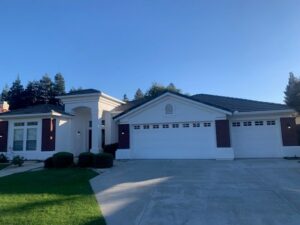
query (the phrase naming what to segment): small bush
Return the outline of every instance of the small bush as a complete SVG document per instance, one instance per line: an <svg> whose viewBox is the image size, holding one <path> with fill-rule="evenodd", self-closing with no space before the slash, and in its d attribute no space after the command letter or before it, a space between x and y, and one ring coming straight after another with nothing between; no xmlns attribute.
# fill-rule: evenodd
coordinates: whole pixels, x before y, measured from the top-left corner
<svg viewBox="0 0 300 225"><path fill-rule="evenodd" d="M44 168L53 168L54 166L53 161L53 157L51 157L47 158L44 162Z"/></svg>
<svg viewBox="0 0 300 225"><path fill-rule="evenodd" d="M103 151L106 153L108 153L114 156L115 159L115 152L117 151L118 147L119 144L117 143L113 143L115 144L106 145L103 147Z"/></svg>
<svg viewBox="0 0 300 225"><path fill-rule="evenodd" d="M4 154L0 154L0 163L8 163L8 159L7 158Z"/></svg>
<svg viewBox="0 0 300 225"><path fill-rule="evenodd" d="M15 165L19 166L20 167L24 164L25 158L21 156L14 156L12 160L12 164Z"/></svg>
<svg viewBox="0 0 300 225"><path fill-rule="evenodd" d="M81 167L85 168L86 167L92 167L93 164L94 154L90 152L83 152L85 153L81 153L79 156L78 161L78 166Z"/></svg>
<svg viewBox="0 0 300 225"><path fill-rule="evenodd" d="M105 153L99 153L101 154L96 154L94 157L93 166L96 168L109 168L113 166L113 156L111 154Z"/></svg>
<svg viewBox="0 0 300 225"><path fill-rule="evenodd" d="M53 155L53 166L56 168L64 168L71 167L74 163L74 157L72 153L66 152L59 152Z"/></svg>

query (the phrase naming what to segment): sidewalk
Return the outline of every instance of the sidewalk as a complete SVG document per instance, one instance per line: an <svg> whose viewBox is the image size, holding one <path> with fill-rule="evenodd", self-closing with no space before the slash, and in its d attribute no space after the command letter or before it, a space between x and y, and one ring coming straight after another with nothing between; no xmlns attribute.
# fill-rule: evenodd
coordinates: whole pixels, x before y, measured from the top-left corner
<svg viewBox="0 0 300 225"><path fill-rule="evenodd" d="M13 174L18 173L29 171L34 169L41 168L43 167L43 163L41 162L32 161L28 161L24 163L23 166L19 167L14 165L11 165L1 170L0 171L0 177L8 176Z"/></svg>

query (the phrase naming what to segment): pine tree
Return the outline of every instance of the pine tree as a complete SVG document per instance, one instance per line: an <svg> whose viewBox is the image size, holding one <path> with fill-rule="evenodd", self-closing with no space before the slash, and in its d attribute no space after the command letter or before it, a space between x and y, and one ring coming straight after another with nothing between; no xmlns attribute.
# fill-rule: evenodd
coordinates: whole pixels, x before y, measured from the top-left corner
<svg viewBox="0 0 300 225"><path fill-rule="evenodd" d="M60 96L64 94L65 94L65 81L63 75L61 73L57 73L54 78L54 88L53 86L54 91L54 95L56 96Z"/></svg>
<svg viewBox="0 0 300 225"><path fill-rule="evenodd" d="M289 79L288 84L284 93L285 95L285 103L292 108L293 108L299 112L300 112L300 79L296 77L293 73L290 73L289 75Z"/></svg>
<svg viewBox="0 0 300 225"><path fill-rule="evenodd" d="M0 97L0 101L7 101L9 89L9 86L6 84L3 89Z"/></svg>
<svg viewBox="0 0 300 225"><path fill-rule="evenodd" d="M50 77L46 74L45 74L40 81L39 90L42 103L52 103L51 101L53 100L55 96L54 97L53 83Z"/></svg>
<svg viewBox="0 0 300 225"><path fill-rule="evenodd" d="M19 77L13 82L13 83L8 93L7 99L11 110L21 108L25 106L24 91L23 84L22 86L21 81Z"/></svg>
<svg viewBox="0 0 300 225"><path fill-rule="evenodd" d="M40 96L40 82L38 81L29 81L26 88L24 93L26 105L29 106L38 104L43 103L44 103L44 98L43 100Z"/></svg>
<svg viewBox="0 0 300 225"><path fill-rule="evenodd" d="M176 88L176 86L171 82L167 87L166 89L169 91L179 93L182 91L180 89Z"/></svg>
<svg viewBox="0 0 300 225"><path fill-rule="evenodd" d="M134 99L137 100L145 98L144 97L144 95L141 89L139 87L135 94Z"/></svg>
<svg viewBox="0 0 300 225"><path fill-rule="evenodd" d="M126 94L123 95L123 100L124 102L128 102L129 100Z"/></svg>

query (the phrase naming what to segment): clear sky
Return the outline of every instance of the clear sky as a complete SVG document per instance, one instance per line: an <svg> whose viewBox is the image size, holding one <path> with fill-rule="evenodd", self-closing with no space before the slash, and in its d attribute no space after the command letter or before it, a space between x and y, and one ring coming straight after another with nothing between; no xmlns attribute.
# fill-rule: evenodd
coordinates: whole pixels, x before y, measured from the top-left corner
<svg viewBox="0 0 300 225"><path fill-rule="evenodd" d="M300 0L180 0L45 0L0 0L0 87L12 83L19 73L24 85L29 80L38 79L45 73L52 75L60 71L65 77L68 89L72 87L96 88L121 99L125 92L131 98L137 88L146 89L155 81L164 84L172 83L190 94L206 93L278 102L282 102L284 90L290 70L300 76Z"/></svg>

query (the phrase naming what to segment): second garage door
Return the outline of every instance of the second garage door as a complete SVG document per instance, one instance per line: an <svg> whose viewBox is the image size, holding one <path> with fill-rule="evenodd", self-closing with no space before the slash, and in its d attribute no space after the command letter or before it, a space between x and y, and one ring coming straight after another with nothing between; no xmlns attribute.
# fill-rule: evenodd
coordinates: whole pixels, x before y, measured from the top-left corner
<svg viewBox="0 0 300 225"><path fill-rule="evenodd" d="M252 120L248 121L236 121L231 123L232 142L236 158L272 158L281 157L280 148L281 144L280 129L278 121L274 120L259 120L255 121Z"/></svg>
<svg viewBox="0 0 300 225"><path fill-rule="evenodd" d="M209 121L205 122L185 122L157 124L148 124L132 125L131 130L131 143L133 158L144 159L212 159L216 158L216 150L215 131L213 123Z"/></svg>

